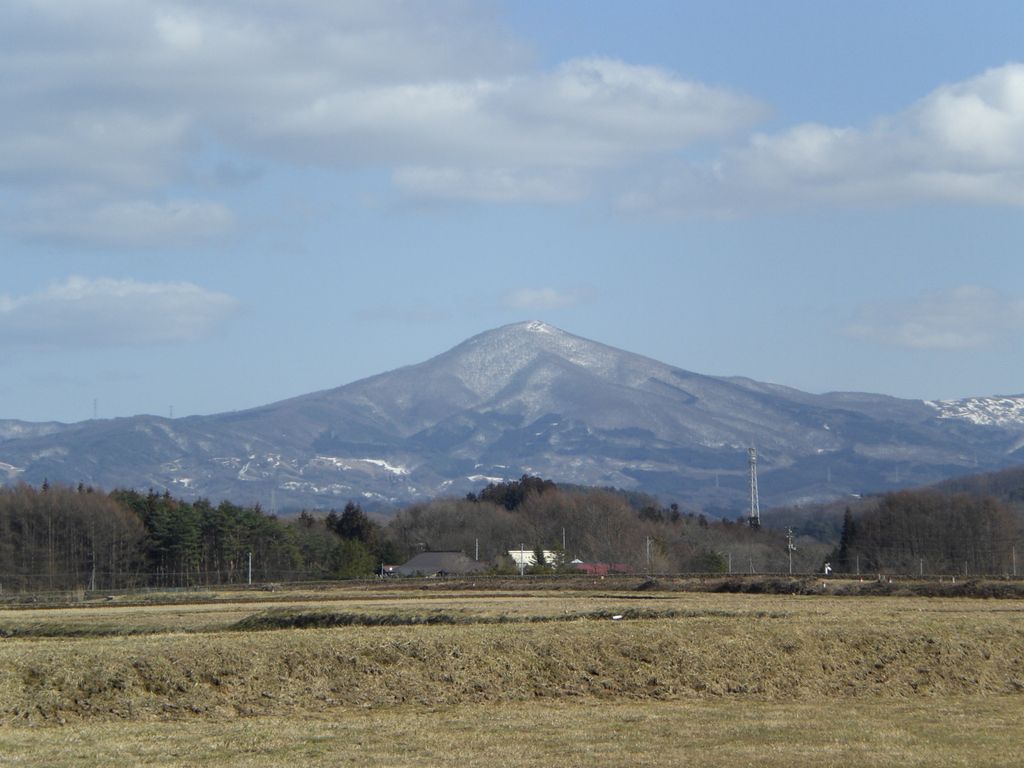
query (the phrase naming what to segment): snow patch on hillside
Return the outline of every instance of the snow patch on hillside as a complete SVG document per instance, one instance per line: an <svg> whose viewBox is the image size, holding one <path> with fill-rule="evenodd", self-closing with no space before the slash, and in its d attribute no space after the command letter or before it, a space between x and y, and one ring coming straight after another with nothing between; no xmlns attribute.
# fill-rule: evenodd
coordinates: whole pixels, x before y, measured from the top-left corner
<svg viewBox="0 0 1024 768"><path fill-rule="evenodd" d="M343 471L351 471L360 469L359 464L382 469L386 472L398 476L410 475L410 470L406 467L399 465L394 465L383 459L367 458L346 458L317 455L310 463L316 466L331 468ZM365 471L367 467L361 467Z"/></svg>
<svg viewBox="0 0 1024 768"><path fill-rule="evenodd" d="M331 495L336 496L348 494L352 491L351 486L344 484L334 483L319 485L311 482L291 480L281 483L278 487L284 491L299 493L307 493L319 495Z"/></svg>
<svg viewBox="0 0 1024 768"><path fill-rule="evenodd" d="M26 470L4 462L0 462L0 472L7 474L8 478L12 479L19 474L24 472Z"/></svg>
<svg viewBox="0 0 1024 768"><path fill-rule="evenodd" d="M312 459L310 463L315 466L329 467L343 471L348 471L353 468L347 459L343 459L336 457L317 455Z"/></svg>
<svg viewBox="0 0 1024 768"><path fill-rule="evenodd" d="M990 425L1004 427L1024 427L1024 396L1005 396L1003 397L982 397L951 400L923 401L938 412L938 419L960 419L979 425Z"/></svg>
<svg viewBox="0 0 1024 768"><path fill-rule="evenodd" d="M380 459L363 458L358 461L381 467L386 471L395 475L408 475L410 472L408 468L398 465L393 465L384 460Z"/></svg>
<svg viewBox="0 0 1024 768"><path fill-rule="evenodd" d="M22 438L41 437L51 435L61 431L68 426L54 422L39 423L23 422L15 420L0 420L0 440L5 440Z"/></svg>

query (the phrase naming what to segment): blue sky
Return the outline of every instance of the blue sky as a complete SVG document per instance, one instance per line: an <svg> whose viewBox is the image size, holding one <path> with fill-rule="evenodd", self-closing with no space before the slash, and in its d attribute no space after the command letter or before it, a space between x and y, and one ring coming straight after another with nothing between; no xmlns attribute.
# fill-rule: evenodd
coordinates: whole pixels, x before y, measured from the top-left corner
<svg viewBox="0 0 1024 768"><path fill-rule="evenodd" d="M1024 47L1021 3L857 2L387 2L13 2L0 11L0 418L76 420L144 413L181 416L249 407L334 386L430 357L477 333L518 320L541 319L571 332L702 373L747 376L812 391L855 390L922 398L1024 393Z"/></svg>

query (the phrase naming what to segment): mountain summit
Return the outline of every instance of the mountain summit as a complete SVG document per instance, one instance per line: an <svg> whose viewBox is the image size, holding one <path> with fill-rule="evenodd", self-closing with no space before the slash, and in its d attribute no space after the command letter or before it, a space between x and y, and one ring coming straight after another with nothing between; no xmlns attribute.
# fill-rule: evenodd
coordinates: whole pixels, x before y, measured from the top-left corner
<svg viewBox="0 0 1024 768"><path fill-rule="evenodd" d="M811 394L746 379L699 375L570 334L533 320L484 332L425 362L335 388L244 411L174 420L148 416L60 425L0 421L0 481L83 483L104 487L165 488L176 494L289 507L333 507L352 497L380 507L441 494L462 494L492 481L533 473L562 482L642 490L721 514L741 514L747 499L747 447L758 446L761 499L765 504L815 500L929 482L975 470L1000 468L1024 459L1024 397L980 398L954 402L925 402L854 393Z"/></svg>

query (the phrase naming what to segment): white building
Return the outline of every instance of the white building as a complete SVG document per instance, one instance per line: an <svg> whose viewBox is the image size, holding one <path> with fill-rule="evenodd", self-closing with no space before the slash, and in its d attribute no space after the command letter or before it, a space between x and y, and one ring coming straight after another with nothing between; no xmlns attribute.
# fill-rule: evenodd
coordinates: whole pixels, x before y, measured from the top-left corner
<svg viewBox="0 0 1024 768"><path fill-rule="evenodd" d="M535 550L531 548L508 550L508 555L514 561L516 568L530 568L536 564L535 555ZM560 553L550 550L543 550L544 563L552 567L556 567Z"/></svg>

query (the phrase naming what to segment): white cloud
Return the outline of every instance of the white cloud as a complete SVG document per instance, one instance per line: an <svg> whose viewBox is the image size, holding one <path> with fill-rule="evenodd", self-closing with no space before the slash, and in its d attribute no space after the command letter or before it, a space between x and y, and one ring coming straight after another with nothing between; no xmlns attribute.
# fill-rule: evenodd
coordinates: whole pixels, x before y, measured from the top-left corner
<svg viewBox="0 0 1024 768"><path fill-rule="evenodd" d="M777 134L754 134L745 147L724 152L717 161L703 168L681 167L623 196L623 203L630 208L730 212L752 208L843 203L872 204L922 200L1024 206L1024 64L1015 63L989 70L973 79L939 87L902 113L878 119L867 129L804 123Z"/></svg>
<svg viewBox="0 0 1024 768"><path fill-rule="evenodd" d="M263 137L287 143L301 138L305 150L343 162L398 159L403 163L448 165L458 160L475 166L579 168L602 167L631 158L678 149L699 140L730 135L763 115L763 107L748 97L682 80L665 71L607 59L581 59L567 62L554 71L503 77L401 82L351 88L340 84L315 96L297 109L270 114L260 127Z"/></svg>
<svg viewBox="0 0 1024 768"><path fill-rule="evenodd" d="M512 42L502 37L484 15L459 2L383 0L370 4L358 2L241 3L199 4L169 0L111 0L99 4L50 6L13 0L0 6L0 105L5 116L0 138L0 177L28 183L84 182L143 188L177 179L205 141L305 160L305 151L327 151L352 160L360 156L345 149L352 136L334 123L329 104L356 105L370 114L369 132L395 127L374 120L375 105L384 95L511 72L525 58ZM313 148L305 143L318 132L323 139Z"/></svg>
<svg viewBox="0 0 1024 768"><path fill-rule="evenodd" d="M231 220L223 203L165 204L166 198L208 198L204 185L217 175L203 166L219 164L225 152L244 161L337 162L344 167L366 165L358 143L378 132L385 139L373 162L380 164L392 126L378 122L365 126L365 134L321 125L322 139L314 141L299 129L282 132L280 127L323 101L382 88L476 76L506 76L527 60L522 48L499 32L487 12L456 0L352 2L261 2L202 4L176 0L113 0L84 4L47 4L24 0L0 3L0 194L18 215L0 223L15 235L41 236L31 211L45 209L55 196L63 203L53 236L98 244L133 246L191 231L190 240L219 235ZM104 227L106 219L127 225L123 236Z"/></svg>
<svg viewBox="0 0 1024 768"><path fill-rule="evenodd" d="M1024 331L1024 301L1008 298L991 289L972 285L963 285L946 292L926 296L906 303L879 304L864 308L847 330L854 337L885 344L913 349L936 350L951 350L983 347Z"/></svg>
<svg viewBox="0 0 1024 768"><path fill-rule="evenodd" d="M0 85L0 102L5 108L5 114L19 113L0 132L0 181L13 186L47 188L72 184L80 184L120 190L147 190L174 180L177 167L184 165L191 122L184 114L147 114L117 105L105 106L95 103L62 109L49 104L25 103L24 95L6 93ZM0 72L9 72L0 55ZM63 96L57 92L52 97L57 100Z"/></svg>
<svg viewBox="0 0 1024 768"><path fill-rule="evenodd" d="M67 243L132 248L178 246L207 241L226 234L234 228L234 217L224 204L210 201L178 200L160 204L144 200L104 201L92 207L73 196L71 205L63 195L34 202L32 207L20 211L9 224L9 229L21 237Z"/></svg>
<svg viewBox="0 0 1024 768"><path fill-rule="evenodd" d="M399 188L417 197L460 198L505 202L565 202L580 198L590 190L585 176L684 148L698 141L726 137L760 117L765 110L751 98L681 79L662 69L634 66L613 59L573 59L552 72L487 81L402 88L399 93L354 94L352 103L337 104L332 112L349 117L330 121L335 130L366 130L374 125L391 126L408 134L390 136L386 152L402 146L419 165L399 168L394 175Z"/></svg>
<svg viewBox="0 0 1024 768"><path fill-rule="evenodd" d="M64 281L52 284L43 292L15 297L0 294L0 342L10 344L64 347L140 346L191 342L205 337L217 330L238 306L236 300L226 294L208 291L190 283L153 283L105 278L71 277Z"/></svg>
<svg viewBox="0 0 1024 768"><path fill-rule="evenodd" d="M542 311L564 309L574 306L585 300L588 292L584 290L562 290L551 287L521 288L506 294L503 298L501 303L505 308L520 311Z"/></svg>
<svg viewBox="0 0 1024 768"><path fill-rule="evenodd" d="M553 72L511 81L488 99L487 107L504 116L513 130L527 129L527 143L540 142L544 151L554 150L552 161L568 157L572 163L605 164L627 157L673 151L705 139L720 139L735 134L766 115L765 107L746 95L685 80L661 68L631 65L613 58L571 59Z"/></svg>

